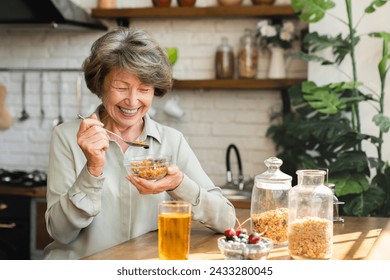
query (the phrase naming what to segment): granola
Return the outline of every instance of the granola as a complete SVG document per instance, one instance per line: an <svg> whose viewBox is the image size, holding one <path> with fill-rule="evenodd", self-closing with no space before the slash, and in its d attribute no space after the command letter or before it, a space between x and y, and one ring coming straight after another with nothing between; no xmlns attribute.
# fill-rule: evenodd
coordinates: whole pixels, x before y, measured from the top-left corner
<svg viewBox="0 0 390 280"><path fill-rule="evenodd" d="M278 208L276 209L267 211L262 213L252 214L252 218L253 230L259 233L263 233L262 236L266 237L271 239L277 244L283 243L287 241L288 217L288 208Z"/></svg>
<svg viewBox="0 0 390 280"><path fill-rule="evenodd" d="M159 179L163 177L167 174L168 168L169 163L161 160L146 159L141 161L131 163L131 173L138 177L143 178L149 180L155 180Z"/></svg>
<svg viewBox="0 0 390 280"><path fill-rule="evenodd" d="M332 253L332 244L333 222L326 219L315 217L306 217L297 219L289 225L288 240L288 247L289 253L293 258L304 259L329 259Z"/></svg>

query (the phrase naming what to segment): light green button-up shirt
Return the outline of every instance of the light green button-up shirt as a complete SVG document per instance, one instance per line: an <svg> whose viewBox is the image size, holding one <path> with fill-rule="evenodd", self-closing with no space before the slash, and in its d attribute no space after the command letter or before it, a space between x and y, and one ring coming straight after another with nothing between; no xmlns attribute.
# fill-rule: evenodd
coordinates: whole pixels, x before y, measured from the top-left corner
<svg viewBox="0 0 390 280"><path fill-rule="evenodd" d="M78 259L111 247L130 239L157 229L158 213L158 202L173 199L191 202L193 219L202 222L208 227L218 232L222 232L235 224L235 211L233 206L222 194L220 188L216 187L202 168L197 158L182 134L175 129L160 124L151 119L146 115L144 119L145 125L139 140L149 143L150 149L129 147L124 154L119 145L111 139L106 155L106 161L103 174L99 177L94 177L86 169L86 158L78 145L76 136L80 125L80 120L72 120L54 128L51 140L48 173L46 222L48 231L55 241L48 245L45 249L45 259ZM141 195L135 187L125 177L128 173L123 163L134 157L148 154L161 154L171 156L172 163L177 165L185 175L182 182L175 190L161 193L156 195Z"/></svg>

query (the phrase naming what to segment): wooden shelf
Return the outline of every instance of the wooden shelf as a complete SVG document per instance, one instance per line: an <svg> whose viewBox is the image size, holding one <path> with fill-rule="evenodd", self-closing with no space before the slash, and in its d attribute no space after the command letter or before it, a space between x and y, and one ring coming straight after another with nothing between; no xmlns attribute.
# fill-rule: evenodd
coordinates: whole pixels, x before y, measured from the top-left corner
<svg viewBox="0 0 390 280"><path fill-rule="evenodd" d="M279 90L288 88L301 82L306 79L218 79L220 80L211 79L209 80L174 80L173 87L175 89L244 89L248 90L253 89L257 89L261 90L266 89L272 89Z"/></svg>
<svg viewBox="0 0 390 280"><path fill-rule="evenodd" d="M249 5L247 6L221 6L199 7L169 7L159 8L155 7L141 8L130 8L100 9L98 8L92 9L92 16L97 18L116 19L119 25L128 26L128 18L184 18L193 17L197 18L212 17L273 17L277 18L284 17L296 17L297 15L290 5ZM283 90L288 88L303 81L305 79L225 79L221 80L211 79L205 80L174 80L173 89L180 89L245 89L249 90L253 89L258 90L268 89Z"/></svg>
<svg viewBox="0 0 390 280"><path fill-rule="evenodd" d="M102 9L96 8L92 9L92 16L99 18L168 18L207 17L262 17L260 16L269 17L283 17L296 16L296 14L292 8L288 5L251 5L247 6L222 6L200 7L172 7L158 8L154 7L146 8L128 8L106 9Z"/></svg>

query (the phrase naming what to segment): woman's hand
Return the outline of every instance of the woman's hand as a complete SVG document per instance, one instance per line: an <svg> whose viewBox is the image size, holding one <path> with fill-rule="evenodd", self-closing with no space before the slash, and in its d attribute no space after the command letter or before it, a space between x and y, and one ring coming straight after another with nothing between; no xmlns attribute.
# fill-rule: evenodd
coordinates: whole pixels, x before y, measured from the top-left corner
<svg viewBox="0 0 390 280"><path fill-rule="evenodd" d="M103 128L103 124L97 118L96 114L91 114L93 115L89 118L81 121L80 127L77 136L77 142L87 159L87 166L88 170L92 175L96 176L100 176L103 171L105 160L105 153L109 146L109 138L106 131Z"/></svg>
<svg viewBox="0 0 390 280"><path fill-rule="evenodd" d="M172 165L168 167L168 172L166 176L160 179L155 181L151 181L141 178L130 175L126 177L138 190L140 194L157 194L168 190L172 190L178 187L182 181L184 176L180 169L176 165Z"/></svg>

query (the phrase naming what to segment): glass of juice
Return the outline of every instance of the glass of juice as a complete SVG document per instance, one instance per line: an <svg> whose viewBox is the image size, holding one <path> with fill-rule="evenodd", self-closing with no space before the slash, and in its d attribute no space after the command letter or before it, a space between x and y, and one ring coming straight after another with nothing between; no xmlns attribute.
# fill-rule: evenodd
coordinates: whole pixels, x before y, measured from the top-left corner
<svg viewBox="0 0 390 280"><path fill-rule="evenodd" d="M159 260L187 260L189 255L191 222L191 204L184 201L162 201L159 205L158 230L158 244Z"/></svg>

